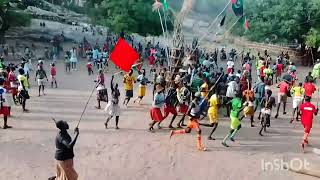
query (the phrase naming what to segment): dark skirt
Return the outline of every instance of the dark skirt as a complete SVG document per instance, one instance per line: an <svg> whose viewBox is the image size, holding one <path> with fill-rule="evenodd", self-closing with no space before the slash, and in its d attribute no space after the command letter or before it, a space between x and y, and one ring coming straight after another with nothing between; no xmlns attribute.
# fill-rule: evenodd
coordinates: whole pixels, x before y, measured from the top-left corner
<svg viewBox="0 0 320 180"><path fill-rule="evenodd" d="M103 90L98 90L97 93L97 100L100 101L104 102L108 102L108 94L107 89L101 89Z"/></svg>
<svg viewBox="0 0 320 180"><path fill-rule="evenodd" d="M126 97L131 98L133 97L133 90L126 90Z"/></svg>

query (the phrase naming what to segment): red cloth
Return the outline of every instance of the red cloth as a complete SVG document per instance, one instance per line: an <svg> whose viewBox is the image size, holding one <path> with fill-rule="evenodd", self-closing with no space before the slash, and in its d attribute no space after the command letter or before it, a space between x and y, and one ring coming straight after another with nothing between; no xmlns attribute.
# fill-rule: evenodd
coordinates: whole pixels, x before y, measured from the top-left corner
<svg viewBox="0 0 320 180"><path fill-rule="evenodd" d="M56 68L55 67L51 67L51 74L52 76L56 76L57 72L56 73Z"/></svg>
<svg viewBox="0 0 320 180"><path fill-rule="evenodd" d="M304 132L306 133L310 133L312 127L306 126L304 126Z"/></svg>
<svg viewBox="0 0 320 180"><path fill-rule="evenodd" d="M232 73L232 68L227 68L227 74L228 74Z"/></svg>
<svg viewBox="0 0 320 180"><path fill-rule="evenodd" d="M286 95L289 89L289 85L285 82L284 81L280 83L279 86L280 90L278 91L281 93L285 93Z"/></svg>
<svg viewBox="0 0 320 180"><path fill-rule="evenodd" d="M263 77L265 76L264 71L264 69L267 67L263 66L260 68L260 76Z"/></svg>
<svg viewBox="0 0 320 180"><path fill-rule="evenodd" d="M164 107L164 112L165 116L164 114L164 120L171 112L171 114L176 115L177 115L177 112L175 107L166 105Z"/></svg>
<svg viewBox="0 0 320 180"><path fill-rule="evenodd" d="M312 95L316 90L316 88L314 84L309 82L307 84L306 82L303 86L303 87L305 91L305 95L311 97L312 97Z"/></svg>
<svg viewBox="0 0 320 180"><path fill-rule="evenodd" d="M4 82L4 88L8 90L10 90L10 86L11 88L9 80L7 78Z"/></svg>
<svg viewBox="0 0 320 180"><path fill-rule="evenodd" d="M281 75L282 74L283 66L282 64L277 64L276 69L277 75Z"/></svg>
<svg viewBox="0 0 320 180"><path fill-rule="evenodd" d="M152 55L148 57L149 66L150 65L154 65L155 63L155 57Z"/></svg>
<svg viewBox="0 0 320 180"><path fill-rule="evenodd" d="M248 29L249 29L249 22L247 18L245 21L245 28Z"/></svg>
<svg viewBox="0 0 320 180"><path fill-rule="evenodd" d="M93 67L91 63L88 63L86 66L88 70L92 70L92 66Z"/></svg>
<svg viewBox="0 0 320 180"><path fill-rule="evenodd" d="M187 113L189 107L187 105L183 104L182 103L179 107L179 112L185 114Z"/></svg>
<svg viewBox="0 0 320 180"><path fill-rule="evenodd" d="M114 48L113 52L111 54L110 58L114 63L117 66L124 71L128 72L132 67L133 64L139 59L139 55L124 39L120 38L119 39L117 43Z"/></svg>
<svg viewBox="0 0 320 180"><path fill-rule="evenodd" d="M17 96L18 92L18 88L11 88L11 91L13 96Z"/></svg>
<svg viewBox="0 0 320 180"><path fill-rule="evenodd" d="M9 107L3 106L4 107L0 108L0 114L2 114L4 116L10 116L10 112Z"/></svg>
<svg viewBox="0 0 320 180"><path fill-rule="evenodd" d="M160 122L164 120L164 118L160 109L161 108L152 108L150 111L150 115L152 120L156 122Z"/></svg>
<svg viewBox="0 0 320 180"><path fill-rule="evenodd" d="M301 117L301 122L304 127L307 127L311 129L312 127L312 125L314 113L316 113L316 107L312 104L310 102L306 102L300 105Z"/></svg>
<svg viewBox="0 0 320 180"><path fill-rule="evenodd" d="M10 72L8 76L9 81L12 82L16 81L17 79L14 73L12 72Z"/></svg>

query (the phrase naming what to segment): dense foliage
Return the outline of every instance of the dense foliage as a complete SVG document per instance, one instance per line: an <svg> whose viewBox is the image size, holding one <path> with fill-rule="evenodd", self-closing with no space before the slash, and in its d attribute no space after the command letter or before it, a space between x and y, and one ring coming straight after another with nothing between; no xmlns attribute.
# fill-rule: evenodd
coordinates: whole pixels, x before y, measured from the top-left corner
<svg viewBox="0 0 320 180"><path fill-rule="evenodd" d="M25 1L9 0L0 0L0 13L1 23L0 34L1 38L3 37L5 32L7 31L9 27L18 26L24 26L28 25L31 21L31 17L28 15L22 12L20 8L18 7L22 7ZM12 3L15 4L17 5L15 6L13 6ZM3 41L3 39L0 40Z"/></svg>
<svg viewBox="0 0 320 180"><path fill-rule="evenodd" d="M317 43L313 42L319 34L319 26L316 25L320 23L320 1L318 0L280 0L244 0L245 4L245 14L248 18L250 23L250 30L245 32L244 29L239 27L243 25L239 23L235 29L234 27L233 33L240 35L244 35L251 40L261 42L270 42L277 43L281 42L290 43L296 42L296 43L311 42L315 44L319 44L319 39Z"/></svg>
<svg viewBox="0 0 320 180"><path fill-rule="evenodd" d="M137 33L143 36L150 35L161 35L162 31L159 18L158 13L152 11L152 1L148 0L104 0L93 10L92 15L93 18L96 23L110 27L111 30L116 33L123 31L127 33ZM172 23L168 23L168 29L172 30L173 26Z"/></svg>

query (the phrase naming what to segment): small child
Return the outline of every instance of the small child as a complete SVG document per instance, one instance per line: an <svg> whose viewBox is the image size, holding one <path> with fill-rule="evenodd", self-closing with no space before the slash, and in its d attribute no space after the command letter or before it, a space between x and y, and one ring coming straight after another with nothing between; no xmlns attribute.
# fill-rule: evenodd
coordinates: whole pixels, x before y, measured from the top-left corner
<svg viewBox="0 0 320 180"><path fill-rule="evenodd" d="M88 75L91 76L89 75L93 75L93 66L89 61L86 66L88 71Z"/></svg>
<svg viewBox="0 0 320 180"><path fill-rule="evenodd" d="M53 87L54 82L57 89L56 73L57 75L55 64L53 63L51 63L51 71L50 69L51 77L51 88L53 88Z"/></svg>
<svg viewBox="0 0 320 180"><path fill-rule="evenodd" d="M71 64L69 56L66 54L65 57L65 70L66 72L70 72L71 70Z"/></svg>

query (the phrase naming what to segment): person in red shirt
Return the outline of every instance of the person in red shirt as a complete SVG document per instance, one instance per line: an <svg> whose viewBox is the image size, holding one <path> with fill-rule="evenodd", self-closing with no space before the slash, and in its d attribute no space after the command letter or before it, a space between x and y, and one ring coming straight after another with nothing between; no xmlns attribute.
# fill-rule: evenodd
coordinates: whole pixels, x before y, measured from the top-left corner
<svg viewBox="0 0 320 180"><path fill-rule="evenodd" d="M279 110L282 102L283 104L283 112L284 116L286 114L286 110L287 96L288 92L290 92L290 88L289 83L285 80L281 82L278 86L280 88L278 94L278 101L277 112L275 116L275 118L277 118L279 114Z"/></svg>
<svg viewBox="0 0 320 180"><path fill-rule="evenodd" d="M86 66L88 71L88 72L89 77L92 73L93 75L93 66L91 62L88 62Z"/></svg>
<svg viewBox="0 0 320 180"><path fill-rule="evenodd" d="M279 79L279 82L283 71L283 64L279 63L276 65L276 83L277 83Z"/></svg>
<svg viewBox="0 0 320 180"><path fill-rule="evenodd" d="M265 77L264 70L266 67L265 62L264 62L260 69L260 78L264 78Z"/></svg>
<svg viewBox="0 0 320 180"><path fill-rule="evenodd" d="M301 118L301 122L304 128L304 133L303 140L301 144L301 146L304 152L305 145L306 146L308 143L308 138L312 127L313 121L313 116L316 115L317 115L319 109L314 106L310 101L311 101L311 97L307 96L305 97L305 101L304 103L300 105Z"/></svg>
<svg viewBox="0 0 320 180"><path fill-rule="evenodd" d="M150 75L151 73L155 68L155 62L156 60L153 54L151 54L148 58L149 68L150 66Z"/></svg>
<svg viewBox="0 0 320 180"><path fill-rule="evenodd" d="M305 96L308 96L312 98L313 93L316 91L316 87L315 86L312 82L312 80L308 80L308 82L304 83L303 87L305 91Z"/></svg>
<svg viewBox="0 0 320 180"><path fill-rule="evenodd" d="M51 79L51 88L53 88L53 84L55 84L56 89L57 87L56 75L57 73L56 68L54 62L53 64L52 62L50 71Z"/></svg>
<svg viewBox="0 0 320 180"><path fill-rule="evenodd" d="M10 82L10 87L12 94L15 105L16 104L18 103L18 96L17 98L18 92L18 80L16 75L14 71L15 71L15 67L11 67L10 70L8 77L8 81Z"/></svg>

